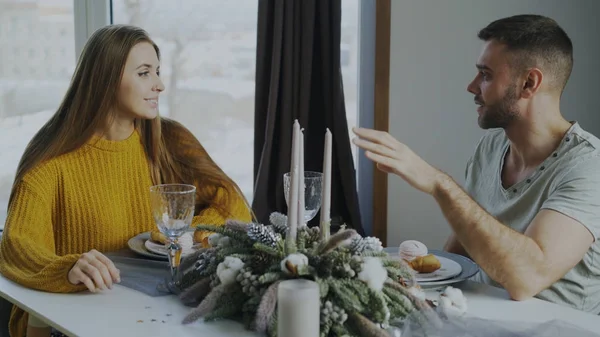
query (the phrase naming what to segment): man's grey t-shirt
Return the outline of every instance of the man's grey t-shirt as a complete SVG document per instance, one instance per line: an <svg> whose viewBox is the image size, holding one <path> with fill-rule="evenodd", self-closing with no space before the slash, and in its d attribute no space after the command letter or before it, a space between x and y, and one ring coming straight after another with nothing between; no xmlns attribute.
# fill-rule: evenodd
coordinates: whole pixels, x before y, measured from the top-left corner
<svg viewBox="0 0 600 337"><path fill-rule="evenodd" d="M525 231L536 215L542 209L551 209L566 215L578 221L592 233L595 241L579 263L551 287L539 293L536 297L553 302L570 306L585 311L600 315L600 140L580 127L579 123L573 123L556 150L527 178L508 188L502 187L501 174L505 156L509 147L509 141L502 129L488 131L477 145L475 152L467 164L465 189L476 202L502 223L521 233ZM475 278L475 280L501 287L482 271Z"/></svg>

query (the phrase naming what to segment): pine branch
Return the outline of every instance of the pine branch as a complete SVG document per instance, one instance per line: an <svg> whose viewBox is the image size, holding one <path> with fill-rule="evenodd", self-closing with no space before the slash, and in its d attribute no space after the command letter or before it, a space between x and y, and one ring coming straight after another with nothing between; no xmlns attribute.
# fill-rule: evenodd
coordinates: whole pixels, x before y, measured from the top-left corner
<svg viewBox="0 0 600 337"><path fill-rule="evenodd" d="M330 280L318 278L319 277L315 277L315 281L316 281L320 289L320 298L322 299L326 298L329 292L329 282Z"/></svg>
<svg viewBox="0 0 600 337"><path fill-rule="evenodd" d="M368 337L390 337L388 333L369 320L369 319L357 312L348 314L352 318L348 321L360 332L361 336Z"/></svg>
<svg viewBox="0 0 600 337"><path fill-rule="evenodd" d="M241 307L239 303L232 302L228 302L218 307L214 310L205 316L204 321L208 322L220 319L229 318L241 312Z"/></svg>
<svg viewBox="0 0 600 337"><path fill-rule="evenodd" d="M250 244L251 245L253 241L249 238L245 232L241 232L228 228L224 226L210 225L198 225L195 229L199 230L217 233L227 236L240 243Z"/></svg>
<svg viewBox="0 0 600 337"><path fill-rule="evenodd" d="M297 235L297 241L296 243L298 251L302 251L305 250L306 246L306 240L308 236L308 234L306 231L302 230L303 231L299 231Z"/></svg>
<svg viewBox="0 0 600 337"><path fill-rule="evenodd" d="M213 289L199 305L198 307L194 309L186 316L182 322L184 324L188 324L193 322L213 311L217 306L220 299L224 296L230 291L230 287L223 285L219 285Z"/></svg>
<svg viewBox="0 0 600 337"><path fill-rule="evenodd" d="M254 243L253 248L258 251L269 255L278 258L283 258L283 257L281 253L278 249L256 242L258 243Z"/></svg>
<svg viewBox="0 0 600 337"><path fill-rule="evenodd" d="M386 252L383 251L379 252L370 251L366 251L361 254L361 256L366 257L376 257L383 258L387 256L388 256Z"/></svg>
<svg viewBox="0 0 600 337"><path fill-rule="evenodd" d="M254 326L255 326L257 332L263 333L267 332L268 327L271 318L276 308L277 302L277 292L280 281L276 281L276 282L270 285L263 296L260 304L257 310L256 315L255 322Z"/></svg>
<svg viewBox="0 0 600 337"><path fill-rule="evenodd" d="M416 310L411 311L417 321L423 328L427 328L428 326L441 327L442 323L439 317L431 307L424 301L417 298L411 293L403 286L395 282L386 281L383 287L388 287L401 293L407 298L408 298Z"/></svg>
<svg viewBox="0 0 600 337"><path fill-rule="evenodd" d="M180 270L187 270L193 266L201 254L205 253L209 248L201 248L182 258L180 265Z"/></svg>
<svg viewBox="0 0 600 337"><path fill-rule="evenodd" d="M337 233L330 237L330 239L324 244L320 250L320 254L326 254L332 251L336 248L352 238L359 235L356 231L352 229L348 230L345 230Z"/></svg>
<svg viewBox="0 0 600 337"><path fill-rule="evenodd" d="M229 230L246 233L249 224L236 220L232 219L225 221L224 227Z"/></svg>
<svg viewBox="0 0 600 337"><path fill-rule="evenodd" d="M226 257L235 254L252 254L251 250L247 247L235 246L231 246L233 247L228 247L220 248L217 252L218 260L222 260Z"/></svg>
<svg viewBox="0 0 600 337"><path fill-rule="evenodd" d="M277 337L278 329L277 322L278 324L278 315L277 311L274 311L273 316L269 324L269 327L267 332L270 337Z"/></svg>
<svg viewBox="0 0 600 337"><path fill-rule="evenodd" d="M260 276L258 280L261 285L268 284L272 283L279 280L281 277L281 273L279 272L269 272Z"/></svg>
<svg viewBox="0 0 600 337"><path fill-rule="evenodd" d="M328 281L330 293L331 291L338 300L334 302L349 313L354 311L363 312L367 309L362 302L359 297L354 291L354 289L350 289L346 287L339 280L331 279Z"/></svg>
<svg viewBox="0 0 600 337"><path fill-rule="evenodd" d="M350 333L346 327L345 325L334 324L331 328L331 332L333 332L333 335L336 336L349 336L350 334Z"/></svg>
<svg viewBox="0 0 600 337"><path fill-rule="evenodd" d="M407 317L414 308L408 299L402 295L394 291L387 287L383 287L383 295L387 302L390 309L391 319L399 318L403 318Z"/></svg>
<svg viewBox="0 0 600 337"><path fill-rule="evenodd" d="M211 290L210 285L211 280L210 277L204 277L180 294L179 297L185 305L191 306L192 305L197 305L199 301L202 301Z"/></svg>

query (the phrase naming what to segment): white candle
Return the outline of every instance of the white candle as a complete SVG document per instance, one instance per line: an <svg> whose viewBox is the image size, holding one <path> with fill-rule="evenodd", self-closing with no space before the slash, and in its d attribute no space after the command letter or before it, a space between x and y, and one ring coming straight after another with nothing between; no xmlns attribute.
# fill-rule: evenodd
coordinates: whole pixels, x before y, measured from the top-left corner
<svg viewBox="0 0 600 337"><path fill-rule="evenodd" d="M296 337L318 337L320 333L320 296L318 284L314 281L303 279L293 279L282 281L278 287L277 320L277 336Z"/></svg>
<svg viewBox="0 0 600 337"><path fill-rule="evenodd" d="M304 226L305 222L304 216L305 212L305 190L304 167L304 135L302 130L300 130L299 145L299 159L298 182L299 186L298 193L298 227Z"/></svg>
<svg viewBox="0 0 600 337"><path fill-rule="evenodd" d="M320 223L321 240L328 240L330 233L330 224L331 218L330 219L331 196L331 176L332 154L332 134L328 128L325 135L324 149L323 170L322 193L321 216Z"/></svg>
<svg viewBox="0 0 600 337"><path fill-rule="evenodd" d="M288 232L286 238L286 245L288 249L292 248L295 252L296 237L298 218L298 177L299 149L300 127L298 122L296 119L293 124L292 147L290 173L289 209L288 207Z"/></svg>

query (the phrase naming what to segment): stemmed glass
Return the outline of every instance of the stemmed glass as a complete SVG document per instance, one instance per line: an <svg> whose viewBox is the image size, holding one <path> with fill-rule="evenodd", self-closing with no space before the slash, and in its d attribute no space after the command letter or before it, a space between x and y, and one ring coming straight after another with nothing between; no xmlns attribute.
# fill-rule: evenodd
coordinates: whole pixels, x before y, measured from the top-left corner
<svg viewBox="0 0 600 337"><path fill-rule="evenodd" d="M165 284L158 287L165 287L167 291L176 292L180 281L179 268L181 257L182 248L177 241L186 231L190 227L194 215L196 187L194 185L180 184L163 184L150 187L150 194L152 213L155 222L159 230L167 237L167 241L166 245L171 273L170 279L166 280Z"/></svg>
<svg viewBox="0 0 600 337"><path fill-rule="evenodd" d="M320 209L322 196L322 179L323 175L321 172L305 171L304 174L305 198L304 221L304 225L314 218ZM286 203L289 209L289 194L291 177L289 172L284 174L284 192Z"/></svg>

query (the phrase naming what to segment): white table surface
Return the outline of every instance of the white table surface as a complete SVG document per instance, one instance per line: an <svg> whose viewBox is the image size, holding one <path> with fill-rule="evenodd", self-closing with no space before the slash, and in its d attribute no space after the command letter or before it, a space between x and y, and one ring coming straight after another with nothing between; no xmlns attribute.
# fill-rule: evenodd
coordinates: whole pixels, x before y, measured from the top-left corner
<svg viewBox="0 0 600 337"><path fill-rule="evenodd" d="M180 337L191 336L259 336L255 333L245 330L241 324L230 321L224 321L205 323L201 321L188 325L182 325L181 321L191 309L181 304L176 296L150 297L140 292L118 285L102 293L53 294L28 289L0 276L0 295L10 301L29 311L37 314L40 319L71 336L93 337L98 336L176 336ZM559 319L600 334L600 317L573 309L536 299L521 302L511 301L504 290L466 280L459 286L467 298L468 304L468 315L489 319L524 322L543 322L555 319ZM438 294L434 291L428 291L427 296L434 297Z"/></svg>

